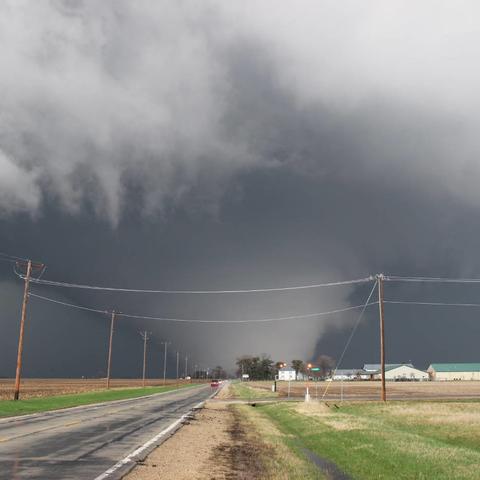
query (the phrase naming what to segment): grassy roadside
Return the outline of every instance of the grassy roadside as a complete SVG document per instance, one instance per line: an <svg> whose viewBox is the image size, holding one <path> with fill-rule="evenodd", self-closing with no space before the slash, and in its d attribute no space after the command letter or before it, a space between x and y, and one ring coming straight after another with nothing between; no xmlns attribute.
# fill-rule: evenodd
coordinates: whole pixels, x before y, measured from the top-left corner
<svg viewBox="0 0 480 480"><path fill-rule="evenodd" d="M255 453L251 458L250 463L254 457L258 471L249 473L256 475L250 478L265 480L318 480L327 478L296 449L292 447L289 437L275 426L274 422L258 408L254 408L248 405L237 404L230 406L234 413L236 419L240 425L240 430L247 436L244 440Z"/></svg>
<svg viewBox="0 0 480 480"><path fill-rule="evenodd" d="M4 417L29 414L71 407L124 399L135 398L162 392L177 390L173 384L172 386L166 386L139 388L118 389L104 390L64 395L35 398L31 398L17 401L9 400L4 400L0 401L0 417ZM189 388L195 386L195 384L180 386L180 388Z"/></svg>
<svg viewBox="0 0 480 480"><path fill-rule="evenodd" d="M268 417L286 437L286 442L294 451L305 447L321 458L332 461L342 470L355 479L434 479L438 480L477 479L480 468L480 404L476 402L394 402L385 405L378 402L343 404L339 409L312 402L312 404L273 404L258 406L258 410Z"/></svg>
<svg viewBox="0 0 480 480"><path fill-rule="evenodd" d="M267 398L273 398L278 396L278 392L272 392L265 389L258 388L249 385L245 382L235 382L230 385L230 390L233 396L237 398L245 400L249 400Z"/></svg>

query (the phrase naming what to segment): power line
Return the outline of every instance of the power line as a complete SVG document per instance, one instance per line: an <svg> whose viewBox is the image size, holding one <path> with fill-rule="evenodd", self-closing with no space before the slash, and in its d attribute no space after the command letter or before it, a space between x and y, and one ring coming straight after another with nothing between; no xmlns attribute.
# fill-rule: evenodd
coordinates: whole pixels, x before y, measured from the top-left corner
<svg viewBox="0 0 480 480"><path fill-rule="evenodd" d="M364 305L362 305L362 309L347 340L343 350L333 374L332 379L333 381L333 377L336 373L341 364L355 333L364 314L367 307L370 305L378 304L378 302L369 302L372 296L379 281L375 281L372 289L370 292ZM330 384L328 384L322 396L322 401L324 398L328 391Z"/></svg>
<svg viewBox="0 0 480 480"><path fill-rule="evenodd" d="M192 319L185 319L171 318L147 316L140 315L120 314L125 317L131 318L153 320L178 322L201 323L215 323L219 324L242 323L254 323L271 322L291 320L309 318L334 314L362 308L365 305L358 305L334 310L300 315L295 315L291 316L270 318L238 320L214 320ZM377 302L373 302L368 305L378 304Z"/></svg>
<svg viewBox="0 0 480 480"><path fill-rule="evenodd" d="M480 279L468 278L456 278L434 277L409 277L395 276L389 275L384 278L385 281L396 282L404 282L427 283L480 283Z"/></svg>
<svg viewBox="0 0 480 480"><path fill-rule="evenodd" d="M358 284L373 281L373 276L363 278L336 282L331 282L315 284L297 286L273 288L246 289L230 290L166 290L136 289L109 287L53 281L37 278L31 278L32 283L48 286L83 289L102 291L110 291L128 293L147 293L170 294L226 294L249 293L263 293L281 291L289 291L311 289L323 287L337 286ZM16 272L17 276L23 279L23 275Z"/></svg>
<svg viewBox="0 0 480 480"><path fill-rule="evenodd" d="M271 322L310 318L335 314L366 307L362 304L333 310L306 314L280 317L256 319L234 320L217 320L195 319L185 319L166 317L161 317L122 313L116 313L117 317L123 317L137 319L164 321L182 323L210 323L221 324L256 323ZM106 310L94 309L94 308L76 305L36 294L30 293L30 296L46 301L65 306L98 313L105 314L110 313ZM372 302L365 306L375 305L379 302Z"/></svg>
<svg viewBox="0 0 480 480"><path fill-rule="evenodd" d="M109 312L108 310L104 310L96 309L90 307L82 306L65 302L47 297L46 297L32 293L29 293L29 297L32 297L47 301L61 305L69 307L96 313L108 314ZM117 316L119 315L117 312Z"/></svg>
<svg viewBox="0 0 480 480"><path fill-rule="evenodd" d="M391 304L419 305L422 306L441 306L464 307L480 307L480 303L460 303L438 302L427 302L409 301L391 300L389 301L384 299L384 303Z"/></svg>
<svg viewBox="0 0 480 480"><path fill-rule="evenodd" d="M2 252L0 252L0 256L5 257L11 260L16 261L23 261L27 262L28 260L28 259L16 256Z"/></svg>
<svg viewBox="0 0 480 480"><path fill-rule="evenodd" d="M334 286L351 285L366 283L374 281L374 275L362 278L343 281L283 287L248 289L216 290L176 290L154 289L141 289L101 286L48 280L39 278L32 278L31 281L36 284L66 288L86 289L91 290L131 293L185 294L225 294L248 293L264 293L282 291L292 291ZM385 275L384 280L391 282L439 283L480 283L480 278L455 278L441 277L407 276ZM7 256L7 261L14 259L24 260L19 257ZM18 272L15 272L18 277L24 279L24 275Z"/></svg>

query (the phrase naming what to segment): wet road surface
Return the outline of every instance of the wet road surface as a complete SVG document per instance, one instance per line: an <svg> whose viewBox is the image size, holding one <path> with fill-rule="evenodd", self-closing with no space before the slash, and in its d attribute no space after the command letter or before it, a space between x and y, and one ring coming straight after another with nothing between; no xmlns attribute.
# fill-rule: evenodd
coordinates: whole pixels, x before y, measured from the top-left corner
<svg viewBox="0 0 480 480"><path fill-rule="evenodd" d="M85 479L93 480L138 447L149 440L200 402L208 398L212 392L208 384L207 386L188 388L177 391L102 405L92 405L78 408L45 413L34 416L0 420L0 480L32 479L53 480Z"/></svg>

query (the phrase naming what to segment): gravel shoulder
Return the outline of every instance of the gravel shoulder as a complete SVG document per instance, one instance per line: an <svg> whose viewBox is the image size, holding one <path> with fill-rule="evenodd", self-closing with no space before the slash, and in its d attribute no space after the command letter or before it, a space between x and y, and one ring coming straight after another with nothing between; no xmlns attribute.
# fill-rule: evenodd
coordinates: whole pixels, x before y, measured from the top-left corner
<svg viewBox="0 0 480 480"><path fill-rule="evenodd" d="M225 404L208 402L205 407L178 431L150 454L145 460L137 465L124 479L131 480L140 480L169 479L184 480L223 479L230 478L230 467L223 462L222 454L230 443L230 430L233 420L233 413Z"/></svg>
<svg viewBox="0 0 480 480"><path fill-rule="evenodd" d="M193 480L225 480L230 479L249 480L254 479L265 480L300 479L305 480L324 477L314 465L304 457L296 455L288 444L288 440L259 409L248 405L237 405L217 400L207 402L205 407L191 420L150 454L145 460L137 465L124 479L129 480L154 480L158 479ZM227 396L226 390L222 396Z"/></svg>

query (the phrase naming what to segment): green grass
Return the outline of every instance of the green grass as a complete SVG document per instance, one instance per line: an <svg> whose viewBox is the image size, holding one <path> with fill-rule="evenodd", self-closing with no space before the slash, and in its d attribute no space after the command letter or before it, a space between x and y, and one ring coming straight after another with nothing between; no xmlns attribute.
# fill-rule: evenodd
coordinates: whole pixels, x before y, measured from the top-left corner
<svg viewBox="0 0 480 480"><path fill-rule="evenodd" d="M63 395L34 398L16 401L10 400L4 400L0 401L0 417L4 417L28 414L71 407L124 399L135 398L157 393L175 390L176 386L161 386L154 387L119 389L104 390ZM195 384L189 384L179 388L187 388L195 386Z"/></svg>
<svg viewBox="0 0 480 480"><path fill-rule="evenodd" d="M256 388L247 384L247 382L235 382L230 385L230 388L233 393L235 397L246 400L250 400L266 398L272 398L278 396L278 393L269 391L265 389ZM271 388L271 381L270 386Z"/></svg>
<svg viewBox="0 0 480 480"><path fill-rule="evenodd" d="M321 472L300 452L291 446L289 437L276 428L269 417L263 413L261 409L251 407L245 404L237 404L229 407L239 414L243 428L247 433L247 440L256 450L256 456L263 466L263 471L257 476L250 478L260 478L264 480L327 480L326 476Z"/></svg>
<svg viewBox="0 0 480 480"><path fill-rule="evenodd" d="M322 404L273 404L257 407L263 412L285 433L291 448L296 451L306 448L323 458L330 460L354 479L433 479L437 480L478 479L480 468L480 404L476 402L392 402L385 405L378 403L344 404L338 409L326 407Z"/></svg>

